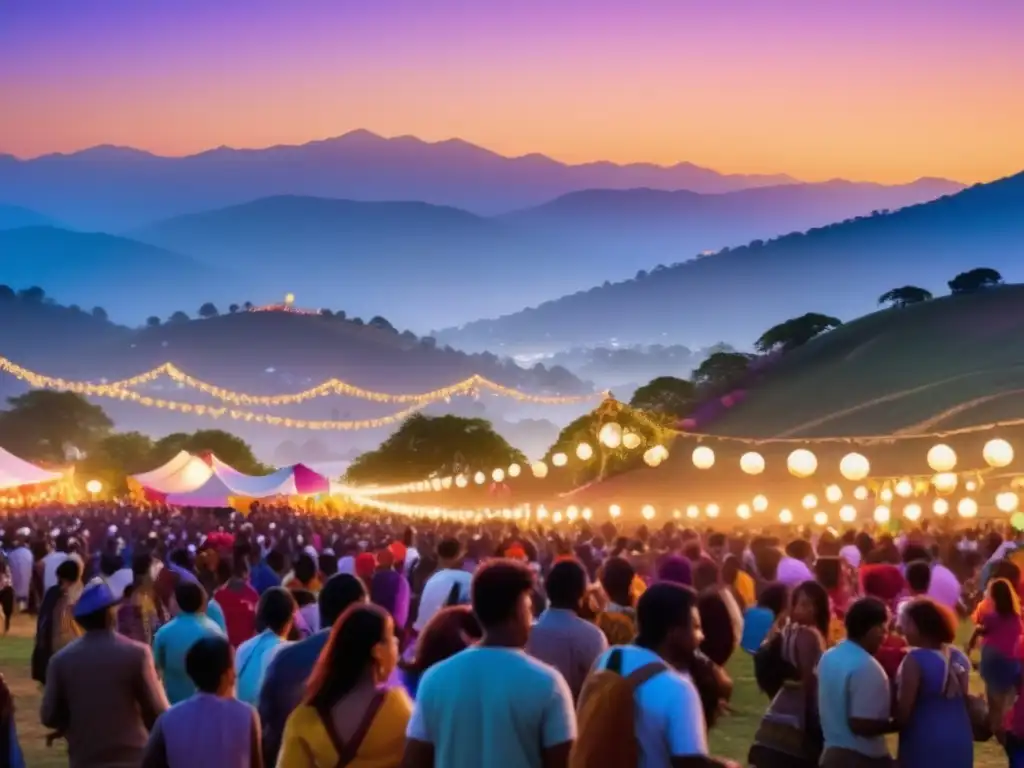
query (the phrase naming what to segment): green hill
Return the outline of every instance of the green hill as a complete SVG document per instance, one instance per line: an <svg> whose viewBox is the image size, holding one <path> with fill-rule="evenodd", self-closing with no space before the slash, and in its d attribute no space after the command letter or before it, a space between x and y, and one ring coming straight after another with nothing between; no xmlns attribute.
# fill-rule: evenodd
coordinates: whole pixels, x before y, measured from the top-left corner
<svg viewBox="0 0 1024 768"><path fill-rule="evenodd" d="M1007 285L972 295L952 296L901 309L889 309L864 316L818 338L783 357L748 394L747 399L717 420L711 429L715 434L762 437L807 437L937 432L978 424L1024 417L1024 285Z"/></svg>

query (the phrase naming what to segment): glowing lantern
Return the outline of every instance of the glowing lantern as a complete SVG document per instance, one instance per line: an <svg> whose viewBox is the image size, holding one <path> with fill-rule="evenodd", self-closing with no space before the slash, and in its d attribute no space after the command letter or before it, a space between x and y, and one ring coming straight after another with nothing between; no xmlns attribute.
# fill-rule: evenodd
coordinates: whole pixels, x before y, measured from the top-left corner
<svg viewBox="0 0 1024 768"><path fill-rule="evenodd" d="M538 479L542 479L546 477L548 473L548 466L542 461L537 461L532 464L531 467L532 474Z"/></svg>
<svg viewBox="0 0 1024 768"><path fill-rule="evenodd" d="M813 520L815 524L820 526L824 526L828 524L828 515L823 511L819 511L815 513Z"/></svg>
<svg viewBox="0 0 1024 768"><path fill-rule="evenodd" d="M510 478L516 478L520 476L521 472L521 468L519 464L513 463L508 467L507 473Z"/></svg>
<svg viewBox="0 0 1024 768"><path fill-rule="evenodd" d="M641 444L642 440L638 434L634 432L625 432L622 437L622 443L625 448L629 450L634 450Z"/></svg>
<svg viewBox="0 0 1024 768"><path fill-rule="evenodd" d="M765 495L757 494L752 500L752 507L755 512L765 512L768 506L768 500Z"/></svg>
<svg viewBox="0 0 1024 768"><path fill-rule="evenodd" d="M947 514L949 510L949 501L940 498L935 500L933 503L933 512L936 514L941 516Z"/></svg>
<svg viewBox="0 0 1024 768"><path fill-rule="evenodd" d="M442 488L442 484L440 478L432 478L430 482L432 490L436 491L440 491Z"/></svg>
<svg viewBox="0 0 1024 768"><path fill-rule="evenodd" d="M884 503L890 503L893 499L893 491L887 487L882 489L879 495L881 499Z"/></svg>
<svg viewBox="0 0 1024 768"><path fill-rule="evenodd" d="M751 510L750 506L744 503L740 503L737 508L737 516L741 519L745 520L750 518L751 514Z"/></svg>
<svg viewBox="0 0 1024 768"><path fill-rule="evenodd" d="M714 452L710 447L704 446L697 446L692 453L692 460L695 467L704 470L711 468L715 462L715 456Z"/></svg>
<svg viewBox="0 0 1024 768"><path fill-rule="evenodd" d="M561 523L563 516L561 511L555 511L552 516L552 522L556 524Z"/></svg>
<svg viewBox="0 0 1024 768"><path fill-rule="evenodd" d="M905 498L909 497L913 494L914 490L913 484L908 479L902 479L897 482L894 488L896 495Z"/></svg>
<svg viewBox="0 0 1024 768"><path fill-rule="evenodd" d="M465 488L468 483L467 478L463 475L458 475L455 479L455 483L458 488Z"/></svg>
<svg viewBox="0 0 1024 768"><path fill-rule="evenodd" d="M102 489L102 483L98 480L94 479L88 481L85 487L87 492L93 495L99 494Z"/></svg>
<svg viewBox="0 0 1024 768"><path fill-rule="evenodd" d="M837 485L829 485L825 491L825 497L828 502L833 504L839 502L842 498L843 494L841 488Z"/></svg>
<svg viewBox="0 0 1024 768"><path fill-rule="evenodd" d="M699 517L700 512L699 508L695 505L689 505L686 510L686 516L691 519L695 519Z"/></svg>
<svg viewBox="0 0 1024 768"><path fill-rule="evenodd" d="M914 502L905 506L903 511L904 517L911 521L915 521L920 518L922 511L920 506Z"/></svg>
<svg viewBox="0 0 1024 768"><path fill-rule="evenodd" d="M705 514L710 518L717 518L719 514L720 510L719 505L712 503L706 506L705 510Z"/></svg>
<svg viewBox="0 0 1024 768"><path fill-rule="evenodd" d="M492 473L492 480L496 483L500 483L504 480L505 476L505 471L500 468L495 468Z"/></svg>
<svg viewBox="0 0 1024 768"><path fill-rule="evenodd" d="M740 459L740 467L743 472L750 475L759 475L765 470L765 460L762 455L756 452L747 452L742 455Z"/></svg>
<svg viewBox="0 0 1024 768"><path fill-rule="evenodd" d="M1014 451L1011 445L1006 441L998 438L990 440L986 443L983 449L983 458L991 467L998 468L1006 467L1014 460Z"/></svg>
<svg viewBox="0 0 1024 768"><path fill-rule="evenodd" d="M581 516L583 520L588 521L592 518L592 511L589 507L585 507L581 512Z"/></svg>
<svg viewBox="0 0 1024 768"><path fill-rule="evenodd" d="M1011 513L1017 510L1019 503L1019 497L1014 491L1005 491L996 495L995 501L997 509L1002 512Z"/></svg>
<svg viewBox="0 0 1024 768"><path fill-rule="evenodd" d="M678 509L674 509L673 512L673 518L676 519L681 519L682 515L681 511Z"/></svg>
<svg viewBox="0 0 1024 768"><path fill-rule="evenodd" d="M849 453L843 457L840 463L840 472L845 479L855 482L862 480L867 477L870 471L870 464L867 458L858 453Z"/></svg>
<svg viewBox="0 0 1024 768"><path fill-rule="evenodd" d="M443 489L450 489L453 483L453 479L450 475L446 477L442 478L441 483Z"/></svg>
<svg viewBox="0 0 1024 768"><path fill-rule="evenodd" d="M936 491L941 494L948 494L954 492L957 486L958 478L956 474L951 472L943 472L933 476L932 483Z"/></svg>
<svg viewBox="0 0 1024 768"><path fill-rule="evenodd" d="M486 476L482 471L478 471L474 476L474 482L479 485L483 484L486 480Z"/></svg>
<svg viewBox="0 0 1024 768"><path fill-rule="evenodd" d="M936 473L947 473L955 468L957 461L957 457L955 451L947 445L943 444L936 444L927 452L927 463Z"/></svg>
<svg viewBox="0 0 1024 768"><path fill-rule="evenodd" d="M847 523L851 523L855 521L857 515L856 508L851 505L843 505L839 511L839 516L840 520Z"/></svg>
<svg viewBox="0 0 1024 768"><path fill-rule="evenodd" d="M978 504L970 497L964 497L957 503L957 511L960 516L966 518L972 518L976 516L978 512Z"/></svg>
<svg viewBox="0 0 1024 768"><path fill-rule="evenodd" d="M644 505L641 510L641 513L645 520L652 520L655 516L656 512L655 508L651 505Z"/></svg>
<svg viewBox="0 0 1024 768"><path fill-rule="evenodd" d="M792 523L793 519L793 515L789 509L782 509L779 513L779 518L780 522L787 525Z"/></svg>
<svg viewBox="0 0 1024 768"><path fill-rule="evenodd" d="M616 518L621 515L621 507L616 504L612 504L609 508L609 513L611 517Z"/></svg>
<svg viewBox="0 0 1024 768"><path fill-rule="evenodd" d="M649 466L653 468L659 466L662 462L662 456L655 446L646 450L643 455L643 461Z"/></svg>
<svg viewBox="0 0 1024 768"><path fill-rule="evenodd" d="M862 501L867 499L869 495L868 489L864 486L857 486L854 490L853 494L855 499Z"/></svg>
<svg viewBox="0 0 1024 768"><path fill-rule="evenodd" d="M815 456L811 451L804 449L798 449L790 453L787 459L787 466L791 474L799 478L804 478L812 476L817 468L817 460Z"/></svg>
<svg viewBox="0 0 1024 768"><path fill-rule="evenodd" d="M623 429L618 423L610 422L603 425L600 430L598 435L599 441L602 445L610 449L617 449L623 442Z"/></svg>
<svg viewBox="0 0 1024 768"><path fill-rule="evenodd" d="M564 467L567 463L568 459L565 453L558 452L554 454L551 458L551 463L556 467Z"/></svg>
<svg viewBox="0 0 1024 768"><path fill-rule="evenodd" d="M873 517L876 523L881 524L888 523L891 517L891 512L888 506L881 505L876 507L873 513Z"/></svg>
<svg viewBox="0 0 1024 768"><path fill-rule="evenodd" d="M813 509L818 506L818 501L817 497L813 494L808 494L803 497L802 502L802 506L807 510Z"/></svg>
<svg viewBox="0 0 1024 768"><path fill-rule="evenodd" d="M566 511L566 518L571 522L576 520L579 513L578 508L574 505L570 505Z"/></svg>
<svg viewBox="0 0 1024 768"><path fill-rule="evenodd" d="M594 456L593 448L588 443L582 442L576 446L576 454L577 458L583 461L587 461Z"/></svg>

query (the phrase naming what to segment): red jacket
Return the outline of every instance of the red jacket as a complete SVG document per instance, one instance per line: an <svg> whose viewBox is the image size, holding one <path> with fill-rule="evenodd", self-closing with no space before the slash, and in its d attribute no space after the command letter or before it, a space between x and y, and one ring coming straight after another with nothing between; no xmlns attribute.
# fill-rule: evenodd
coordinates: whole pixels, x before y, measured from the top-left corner
<svg viewBox="0 0 1024 768"><path fill-rule="evenodd" d="M255 635L255 619L259 595L253 587L247 583L232 581L214 592L214 598L223 610L229 643L235 648Z"/></svg>

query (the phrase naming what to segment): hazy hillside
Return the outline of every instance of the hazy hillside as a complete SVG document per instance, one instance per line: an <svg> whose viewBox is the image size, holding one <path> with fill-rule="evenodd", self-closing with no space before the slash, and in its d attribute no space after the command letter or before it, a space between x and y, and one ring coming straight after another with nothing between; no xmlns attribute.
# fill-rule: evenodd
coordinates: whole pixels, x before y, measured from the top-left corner
<svg viewBox="0 0 1024 768"><path fill-rule="evenodd" d="M0 231L0 281L14 287L41 286L67 304L77 304L88 310L98 306L120 319L134 318L140 321L149 314L166 315L177 309L191 309L180 305L181 297L196 294L215 300L226 294L224 286L231 280L228 270L203 265L186 256L126 238L99 233L83 233L48 227L28 227Z"/></svg>
<svg viewBox="0 0 1024 768"><path fill-rule="evenodd" d="M699 346L721 341L747 347L763 330L779 321L814 310L848 319L869 312L882 292L906 284L918 285L939 294L946 292L945 282L958 272L982 265L1000 270L1008 281L1023 276L1020 255L1024 247L1024 173L890 214L872 216L736 248L671 266L659 266L631 280L595 287L521 312L440 332L439 339L466 349L481 345L500 353L534 352L577 345L649 343L653 341Z"/></svg>
<svg viewBox="0 0 1024 768"><path fill-rule="evenodd" d="M539 204L570 191L592 188L627 188L690 189L701 192L720 192L796 181L784 175L753 176L721 174L686 162L667 167L650 164L619 165L605 161L571 166L538 154L509 158L457 139L432 143L410 136L384 138L363 130L298 146L278 146L255 150L240 150L223 147L182 158L161 157L130 148L103 146L67 155L57 154L26 160L0 154L0 199L48 211L77 226L122 230L162 218L240 203L259 197L288 194L368 200L420 200L434 204L455 206L483 214L494 214Z"/></svg>
<svg viewBox="0 0 1024 768"><path fill-rule="evenodd" d="M51 226L55 223L46 216L36 211L16 205L7 205L0 203L0 230L6 230L24 227Z"/></svg>

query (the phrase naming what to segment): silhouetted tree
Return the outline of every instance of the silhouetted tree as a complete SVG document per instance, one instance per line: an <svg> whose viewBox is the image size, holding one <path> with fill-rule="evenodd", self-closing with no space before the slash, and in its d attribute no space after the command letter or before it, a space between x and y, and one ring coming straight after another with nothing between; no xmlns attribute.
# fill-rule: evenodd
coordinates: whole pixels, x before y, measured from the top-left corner
<svg viewBox="0 0 1024 768"><path fill-rule="evenodd" d="M92 309L91 313L92 317L96 319L104 322L108 320L108 315L104 308L97 306Z"/></svg>
<svg viewBox="0 0 1024 768"><path fill-rule="evenodd" d="M238 304L233 303L229 305L229 313L234 314L238 312L240 308Z"/></svg>
<svg viewBox="0 0 1024 768"><path fill-rule="evenodd" d="M68 306L68 310L73 313L78 314L83 312L80 306L76 304L72 304Z"/></svg>
<svg viewBox="0 0 1024 768"><path fill-rule="evenodd" d="M417 341L417 337L415 333L410 330L405 330L400 334L401 338L408 341L413 342Z"/></svg>
<svg viewBox="0 0 1024 768"><path fill-rule="evenodd" d="M347 316L345 310L335 310L333 313L335 317L341 320L345 320Z"/></svg>
<svg viewBox="0 0 1024 768"><path fill-rule="evenodd" d="M0 301L13 301L16 297L16 292L9 286L5 284L0 285Z"/></svg>
<svg viewBox="0 0 1024 768"><path fill-rule="evenodd" d="M955 295L975 292L1001 284L1003 279L999 272L990 268L977 268L961 273L947 283L951 293Z"/></svg>
<svg viewBox="0 0 1024 768"><path fill-rule="evenodd" d="M721 391L733 388L739 384L748 373L753 356L747 354L735 352L715 352L709 356L693 371L692 378L693 383L699 388L714 391Z"/></svg>
<svg viewBox="0 0 1024 768"><path fill-rule="evenodd" d="M146 325L151 328L155 327L159 327L161 324L161 319L156 316L149 316L146 321Z"/></svg>
<svg viewBox="0 0 1024 768"><path fill-rule="evenodd" d="M332 317L334 313L329 308L324 308L319 310L319 315L326 317Z"/></svg>
<svg viewBox="0 0 1024 768"><path fill-rule="evenodd" d="M437 343L435 337L427 336L420 339L420 343L424 348L431 349L436 349Z"/></svg>
<svg viewBox="0 0 1024 768"><path fill-rule="evenodd" d="M211 302L204 303L199 309L198 312L199 317L204 318L211 318L217 316L219 313L215 305Z"/></svg>
<svg viewBox="0 0 1024 768"><path fill-rule="evenodd" d="M181 323L188 322L190 318L185 312L179 310L175 312L170 316L169 321L171 323Z"/></svg>
<svg viewBox="0 0 1024 768"><path fill-rule="evenodd" d="M841 325L841 320L818 313L808 313L799 317L790 319L767 330L755 343L755 347L759 352L784 351L789 351L803 345L817 336Z"/></svg>
<svg viewBox="0 0 1024 768"><path fill-rule="evenodd" d="M696 401L696 387L691 381L671 376L662 376L654 379L634 392L629 404L633 408L659 413L680 418L688 414Z"/></svg>
<svg viewBox="0 0 1024 768"><path fill-rule="evenodd" d="M28 288L20 290L18 293L18 297L22 300L33 303L42 303L45 298L45 291L41 288L37 286L33 286Z"/></svg>
<svg viewBox="0 0 1024 768"><path fill-rule="evenodd" d="M887 304L896 308L902 308L914 304L920 303L931 300L933 296L930 292L925 289L914 286L904 286L902 287L893 289L881 295L878 300L879 305Z"/></svg>
<svg viewBox="0 0 1024 768"><path fill-rule="evenodd" d="M251 311L254 307L253 303L250 301L245 301L242 306L247 311Z"/></svg>
<svg viewBox="0 0 1024 768"><path fill-rule="evenodd" d="M20 457L30 461L45 461L63 464L70 448L75 448L86 453L109 432L113 424L101 407L93 404L77 393L42 390L31 390L25 394L8 399L9 409L0 413L0 432L5 438L4 446Z"/></svg>
<svg viewBox="0 0 1024 768"><path fill-rule="evenodd" d="M381 316L375 316L369 321L368 325L383 330L397 334L398 332L396 328L385 318Z"/></svg>
<svg viewBox="0 0 1024 768"><path fill-rule="evenodd" d="M354 317L356 318L351 318L350 322L355 325L358 326L362 326L364 325L364 321L360 318L358 317Z"/></svg>

